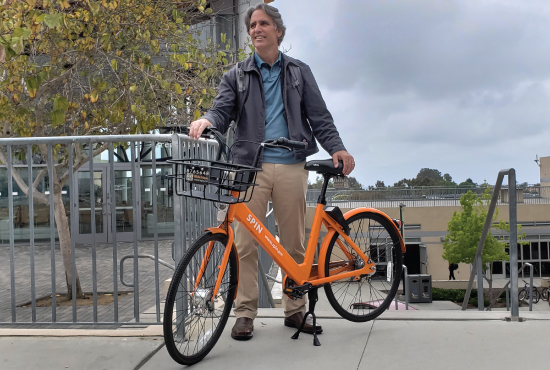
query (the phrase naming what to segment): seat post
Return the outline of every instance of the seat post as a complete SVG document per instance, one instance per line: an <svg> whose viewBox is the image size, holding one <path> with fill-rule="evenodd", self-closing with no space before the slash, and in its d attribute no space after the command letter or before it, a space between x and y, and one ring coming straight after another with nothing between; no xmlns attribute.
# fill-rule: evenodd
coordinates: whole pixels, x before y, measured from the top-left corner
<svg viewBox="0 0 550 370"><path fill-rule="evenodd" d="M330 175L325 173L320 173L323 175L324 179L320 195L319 194L318 202L316 203L326 205L326 200L325 196L329 181L330 181L331 177Z"/></svg>

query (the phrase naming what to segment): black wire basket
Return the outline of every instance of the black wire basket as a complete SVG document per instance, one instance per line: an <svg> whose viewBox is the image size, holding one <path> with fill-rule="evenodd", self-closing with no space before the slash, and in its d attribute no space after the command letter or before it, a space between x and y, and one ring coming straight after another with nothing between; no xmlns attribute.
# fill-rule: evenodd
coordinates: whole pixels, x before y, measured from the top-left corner
<svg viewBox="0 0 550 370"><path fill-rule="evenodd" d="M167 160L168 163L174 164L174 174L166 176L173 179L177 196L184 196L208 200L221 203L232 204L245 202L249 201L252 195L254 187L258 185L255 182L257 171L261 171L260 168L211 160L193 159L183 159L179 160Z"/></svg>

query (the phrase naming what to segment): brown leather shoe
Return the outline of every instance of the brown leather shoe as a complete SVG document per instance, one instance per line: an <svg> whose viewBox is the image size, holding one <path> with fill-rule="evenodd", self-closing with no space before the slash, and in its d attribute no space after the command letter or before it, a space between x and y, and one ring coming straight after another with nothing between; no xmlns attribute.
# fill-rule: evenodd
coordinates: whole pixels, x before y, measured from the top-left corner
<svg viewBox="0 0 550 370"><path fill-rule="evenodd" d="M302 322L305 312L298 312L284 319L284 325L288 327L299 328ZM308 315L302 332L310 334L313 334L313 320L311 316L312 315ZM321 334L323 330L321 326L317 324L315 328L317 334Z"/></svg>
<svg viewBox="0 0 550 370"><path fill-rule="evenodd" d="M232 329L231 336L233 339L240 340L250 340L253 336L253 320L245 317L237 318L237 319Z"/></svg>

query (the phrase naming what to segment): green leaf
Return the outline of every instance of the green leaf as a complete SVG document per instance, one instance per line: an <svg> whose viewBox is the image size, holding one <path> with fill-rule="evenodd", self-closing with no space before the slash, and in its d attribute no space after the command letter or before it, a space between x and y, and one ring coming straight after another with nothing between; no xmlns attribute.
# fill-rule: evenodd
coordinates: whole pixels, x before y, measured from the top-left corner
<svg viewBox="0 0 550 370"><path fill-rule="evenodd" d="M45 15L44 20L44 21L49 28L53 28L57 27L61 25L61 21L63 16L63 14L59 13L55 14L51 14Z"/></svg>
<svg viewBox="0 0 550 370"><path fill-rule="evenodd" d="M138 112L137 111L137 107L136 105L132 105L131 107L131 111L134 113Z"/></svg>
<svg viewBox="0 0 550 370"><path fill-rule="evenodd" d="M53 105L55 110L58 110L64 112L68 110L69 104L68 100L65 97L61 96L59 97L54 99L54 103Z"/></svg>
<svg viewBox="0 0 550 370"><path fill-rule="evenodd" d="M35 20L36 23L42 23L44 21L46 14L42 14L38 16Z"/></svg>
<svg viewBox="0 0 550 370"><path fill-rule="evenodd" d="M93 15L95 16L99 10L100 9L100 5L97 3L88 1L88 4Z"/></svg>
<svg viewBox="0 0 550 370"><path fill-rule="evenodd" d="M226 42L226 33L221 33L221 42L224 43Z"/></svg>
<svg viewBox="0 0 550 370"><path fill-rule="evenodd" d="M182 94L182 90L180 84L176 83L174 83L173 87L175 92L179 95L180 94Z"/></svg>
<svg viewBox="0 0 550 370"><path fill-rule="evenodd" d="M13 31L12 37L16 38L26 39L30 36L32 32L28 29L23 27L17 27L19 28L15 28L14 33Z"/></svg>
<svg viewBox="0 0 550 370"><path fill-rule="evenodd" d="M65 122L65 115L63 111L59 110L55 110L50 113L50 117L52 124L52 125L57 126Z"/></svg>
<svg viewBox="0 0 550 370"><path fill-rule="evenodd" d="M130 92L133 93L134 93L137 88L135 85L131 85L133 86L130 86Z"/></svg>
<svg viewBox="0 0 550 370"><path fill-rule="evenodd" d="M10 59L16 56L18 54L10 47L12 46L4 46L4 47L6 50L6 58L9 59Z"/></svg>
<svg viewBox="0 0 550 370"><path fill-rule="evenodd" d="M111 62L111 67L114 68L112 69L116 71L117 69L117 61L114 59L112 59Z"/></svg>
<svg viewBox="0 0 550 370"><path fill-rule="evenodd" d="M37 76L33 76L26 79L27 88L30 89L38 89L40 85L40 82L38 77Z"/></svg>
<svg viewBox="0 0 550 370"><path fill-rule="evenodd" d="M28 112L28 110L23 107L18 107L17 112L16 111L17 116L21 117L25 116Z"/></svg>
<svg viewBox="0 0 550 370"><path fill-rule="evenodd" d="M107 43L110 39L111 35L108 33L104 33L101 37L101 41L103 44Z"/></svg>

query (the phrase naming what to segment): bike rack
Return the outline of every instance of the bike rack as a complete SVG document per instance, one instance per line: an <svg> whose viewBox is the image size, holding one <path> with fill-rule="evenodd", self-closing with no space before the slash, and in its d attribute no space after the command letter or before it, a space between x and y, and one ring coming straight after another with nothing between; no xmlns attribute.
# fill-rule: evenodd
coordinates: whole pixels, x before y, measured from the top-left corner
<svg viewBox="0 0 550 370"><path fill-rule="evenodd" d="M120 280L123 285L127 287L134 287L134 284L124 282L124 261L127 259L136 257L135 255L127 255L123 257L122 257L120 261ZM162 265L167 267L173 270L175 269L175 266L170 264L164 260L158 259L158 262ZM146 254L138 254L137 257L139 258L148 258L157 261L157 260L154 255Z"/></svg>
<svg viewBox="0 0 550 370"><path fill-rule="evenodd" d="M474 276L477 275L478 282L477 286L478 298L478 311L484 311L482 264L481 254L486 240L487 235L492 224L492 217L494 213L504 176L508 175L508 186L509 192L508 196L509 208L509 240L510 262L511 300L511 321L519 321L518 281L518 276L517 235L517 210L516 187L516 178L515 169L511 168L506 170L501 170L498 175L480 240L477 249L475 259L473 264L467 289L463 300L462 311L466 310L473 284Z"/></svg>
<svg viewBox="0 0 550 370"><path fill-rule="evenodd" d="M530 268L530 279L529 298L529 311L532 311L532 304L534 287L533 284L533 268L532 264L528 263L524 263L524 266L529 266Z"/></svg>
<svg viewBox="0 0 550 370"><path fill-rule="evenodd" d="M507 310L509 310L509 292L510 288L509 287L510 281L508 281L501 289L493 300L485 310L485 311L489 311L499 298L501 294L505 291L506 291L506 300ZM524 263L522 267L518 270L518 277L520 272L521 273L525 267L527 263ZM531 284L533 283L531 279ZM532 272L532 267L531 270Z"/></svg>
<svg viewBox="0 0 550 370"><path fill-rule="evenodd" d="M406 265L403 264L402 267L403 269L404 289L406 311L407 309L408 311L409 301L407 292L409 291L408 282L407 275L408 277L408 271ZM398 309L398 304L397 293L396 295L395 302L395 307L397 311Z"/></svg>

